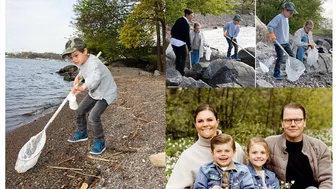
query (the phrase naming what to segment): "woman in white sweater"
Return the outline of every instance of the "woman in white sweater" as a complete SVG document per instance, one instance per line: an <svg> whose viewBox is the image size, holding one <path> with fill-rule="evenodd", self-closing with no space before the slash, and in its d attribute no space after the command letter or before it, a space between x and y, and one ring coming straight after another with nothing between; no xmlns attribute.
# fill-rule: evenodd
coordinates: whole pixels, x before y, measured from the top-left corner
<svg viewBox="0 0 336 189"><path fill-rule="evenodd" d="M213 158L211 154L210 144L210 140L222 131L216 129L218 128L219 121L217 113L212 106L208 104L204 104L199 106L196 110L194 114L194 125L198 133L198 139L196 143L195 143L183 152L176 163L166 186L166 189L178 189L191 188L195 180L198 171L201 165L213 161ZM240 145L236 142L236 153L233 160L242 163L246 163L245 161L244 153Z"/></svg>

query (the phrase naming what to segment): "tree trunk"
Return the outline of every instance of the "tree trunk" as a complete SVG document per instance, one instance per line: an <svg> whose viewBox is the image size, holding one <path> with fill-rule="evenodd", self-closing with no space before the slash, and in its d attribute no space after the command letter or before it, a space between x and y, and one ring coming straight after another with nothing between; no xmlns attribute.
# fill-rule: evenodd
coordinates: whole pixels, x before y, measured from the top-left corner
<svg viewBox="0 0 336 189"><path fill-rule="evenodd" d="M162 71L162 63L161 50L162 52L161 45L161 37L160 24L158 20L156 22L156 28L157 44L157 64L156 69L160 71Z"/></svg>

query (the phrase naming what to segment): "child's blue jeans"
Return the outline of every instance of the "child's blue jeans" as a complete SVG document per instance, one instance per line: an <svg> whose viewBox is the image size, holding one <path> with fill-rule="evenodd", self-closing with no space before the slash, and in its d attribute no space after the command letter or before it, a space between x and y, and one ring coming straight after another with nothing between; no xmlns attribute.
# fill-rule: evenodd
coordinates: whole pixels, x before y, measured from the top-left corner
<svg viewBox="0 0 336 189"><path fill-rule="evenodd" d="M101 121L101 116L104 112L108 105L106 101L107 100L96 100L87 95L79 105L78 109L76 110L77 118L77 126L79 131L82 132L87 131L87 126L86 113L90 112L88 118L89 121L92 126L93 136L94 134L94 140L100 142L105 142L104 138L103 127Z"/></svg>

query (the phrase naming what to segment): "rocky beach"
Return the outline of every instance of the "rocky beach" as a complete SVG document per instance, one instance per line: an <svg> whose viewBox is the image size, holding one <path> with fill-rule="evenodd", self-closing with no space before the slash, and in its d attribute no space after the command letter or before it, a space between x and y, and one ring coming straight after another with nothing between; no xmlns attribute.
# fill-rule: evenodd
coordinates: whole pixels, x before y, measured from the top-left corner
<svg viewBox="0 0 336 189"><path fill-rule="evenodd" d="M165 150L165 92L164 76L155 76L151 73L135 68L119 67L110 68L118 86L118 97L106 110L102 117L107 148L106 152L99 156L89 156L88 152L93 142L91 130L89 125L89 141L72 144L67 142L68 138L72 136L76 129L75 118L75 112L71 110L67 104L62 110L47 130L47 141L36 165L25 173L18 174L14 169L18 153L21 148L30 138L40 132L51 117L53 113L47 115L31 123L6 133L6 188L10 189L23 188L58 188L79 188L89 175L94 175L98 169L100 173L91 188L164 188L165 182L165 168L152 165L148 157ZM87 94L80 94L77 99L78 103ZM73 168L80 169L76 172ZM50 168L54 166L59 168Z"/></svg>
<svg viewBox="0 0 336 189"><path fill-rule="evenodd" d="M332 39L328 37L314 36L315 43L319 43L320 49L319 48L318 58L317 62L311 66L306 63L305 58L304 61L305 71L299 78L297 81L291 81L287 80L286 65L282 64L280 68L281 73L284 78L283 80L276 80L273 76L273 72L275 64L276 54L273 43L269 40L268 33L265 28L265 24L263 23L256 17L257 42L256 51L256 58L265 65L269 68L269 72L263 73L258 62L256 65L256 86L259 87L271 88L274 87L304 87L308 88L315 87L317 88L322 87L332 87L332 76L333 68L332 61L333 63L332 46ZM291 34L289 42L292 43L293 37Z"/></svg>

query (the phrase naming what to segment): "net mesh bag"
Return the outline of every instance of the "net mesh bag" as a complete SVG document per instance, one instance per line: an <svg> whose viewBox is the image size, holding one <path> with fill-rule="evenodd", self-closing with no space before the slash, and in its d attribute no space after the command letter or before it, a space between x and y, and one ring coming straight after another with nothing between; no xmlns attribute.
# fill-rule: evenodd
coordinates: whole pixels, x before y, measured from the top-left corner
<svg viewBox="0 0 336 189"><path fill-rule="evenodd" d="M286 61L286 67L287 79L290 81L297 81L302 74L303 74L305 70L305 66L304 65L301 61L297 59L292 57L288 57Z"/></svg>
<svg viewBox="0 0 336 189"><path fill-rule="evenodd" d="M23 173L34 166L37 162L46 141L46 134L45 129L36 135L30 138L30 140L21 148L19 152L17 162L16 160L15 170L19 173Z"/></svg>

